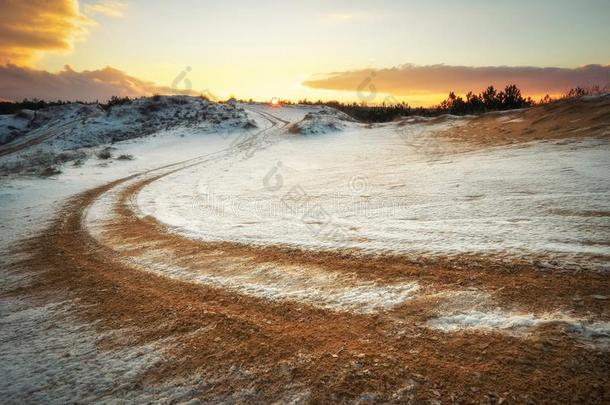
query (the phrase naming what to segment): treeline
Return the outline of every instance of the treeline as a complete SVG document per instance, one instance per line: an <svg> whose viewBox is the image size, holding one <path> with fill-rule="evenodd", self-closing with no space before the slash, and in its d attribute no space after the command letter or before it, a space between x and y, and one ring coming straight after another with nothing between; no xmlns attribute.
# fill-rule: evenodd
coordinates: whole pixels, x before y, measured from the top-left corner
<svg viewBox="0 0 610 405"><path fill-rule="evenodd" d="M108 109L113 106L128 103L133 100L128 97L121 97L113 96L105 103L99 103L98 101L92 102L87 102L78 100L72 101L56 100L58 101L47 101L34 98L32 99L25 99L19 102L1 101L0 104L0 114L14 114L24 109L33 110L37 110L54 106L58 106L75 103L90 105L99 104L104 109Z"/></svg>
<svg viewBox="0 0 610 405"><path fill-rule="evenodd" d="M543 104L552 102L556 100L610 92L610 88L595 86L588 88L577 87L572 89L564 95L558 98L553 98L548 95L536 102L529 97L523 97L519 88L515 85L508 85L503 90L499 91L492 86L488 87L480 93L476 94L472 92L467 93L465 97L457 96L454 92L450 92L447 98L436 106L426 108L422 107L412 108L405 102L377 105L368 105L364 103L343 103L336 101L324 101L320 100L313 102L306 100L300 100L296 103L282 100L282 104L324 105L335 108L360 121L367 122L388 122L403 116L436 116L445 114L460 115L471 115L494 111L498 111L530 107L537 104Z"/></svg>
<svg viewBox="0 0 610 405"><path fill-rule="evenodd" d="M297 104L310 105L325 105L342 111L359 121L368 122L388 122L403 116L436 116L445 114L462 115L479 114L491 111L498 111L530 107L532 105L552 102L556 100L547 95L538 102L522 96L520 89L515 85L509 85L499 92L492 86L477 94L470 92L463 97L457 95L453 92L449 93L448 97L436 106L426 108L422 107L413 108L405 102L383 103L379 105L369 105L365 103L344 103L337 101L310 101L305 99L294 102L287 100L280 100L280 104L289 105ZM71 103L67 101L46 101L35 99L25 99L20 102L0 102L0 114L13 114L23 109L37 110L43 108ZM575 87L559 98L562 99L609 92L610 88L597 86L589 88ZM131 98L114 96L105 103L74 101L83 104L98 104L106 110L114 106L132 102ZM235 100L246 103L254 100ZM161 96L155 95L153 99Z"/></svg>
<svg viewBox="0 0 610 405"><path fill-rule="evenodd" d="M100 103L99 101L89 102L77 100L73 101L65 101L61 100L53 101L48 101L40 100L35 98L31 99L25 99L21 101L14 102L8 101L0 101L0 114L14 114L24 109L37 110L49 107L77 103L87 105L98 105L105 110L109 110L111 107L119 105L127 104L139 98L131 98L127 96L122 97L112 96L106 103ZM157 101L161 96L156 94L152 96L153 100ZM200 97L206 100L210 100L203 95L198 97Z"/></svg>
<svg viewBox="0 0 610 405"><path fill-rule="evenodd" d="M449 93L448 97L436 106L426 108L422 107L412 108L407 103L403 102L386 105L368 105L364 103L343 103L336 101L325 102L320 100L315 102L311 102L307 100L300 100L297 104L314 105L325 105L342 111L360 121L369 122L388 122L400 117L413 115L422 116L435 116L445 114L462 115L477 114L492 111L515 109L529 107L535 104L531 98L524 98L516 85L508 85L501 91L497 91L492 85L478 95L471 92L467 93L465 98L458 96L453 92Z"/></svg>
<svg viewBox="0 0 610 405"><path fill-rule="evenodd" d="M36 110L48 107L69 104L73 102L59 100L55 101L45 101L33 98L35 99L25 99L19 102L15 102L3 101L0 102L0 114L13 114L18 112L23 109Z"/></svg>
<svg viewBox="0 0 610 405"><path fill-rule="evenodd" d="M346 113L356 120L364 122L389 122L401 116L416 115L415 111L419 111L423 115L428 115L428 112L423 108L414 109L404 102L391 105L367 106L368 105L355 103L349 104L342 103L335 101L331 101L329 102L322 102L321 104L331 107ZM301 104L308 104L306 100L302 100Z"/></svg>
<svg viewBox="0 0 610 405"><path fill-rule="evenodd" d="M531 107L534 103L531 98L524 98L516 85L507 85L503 91L497 91L493 86L489 86L486 90L478 94L468 92L465 99L459 96L456 96L454 92L449 93L449 97L441 102L437 109L441 113L447 113L457 115L479 114L490 111L498 111Z"/></svg>

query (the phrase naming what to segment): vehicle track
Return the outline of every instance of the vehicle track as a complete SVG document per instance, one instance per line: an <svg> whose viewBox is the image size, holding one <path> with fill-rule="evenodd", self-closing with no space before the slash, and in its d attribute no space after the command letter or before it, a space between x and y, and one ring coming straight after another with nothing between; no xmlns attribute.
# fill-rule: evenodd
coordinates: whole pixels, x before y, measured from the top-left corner
<svg viewBox="0 0 610 405"><path fill-rule="evenodd" d="M48 140L68 130L74 129L79 122L83 122L92 116L88 116L72 120L49 128L45 127L31 131L22 137L15 140L7 144L0 146L0 157L3 156L15 153Z"/></svg>
<svg viewBox="0 0 610 405"><path fill-rule="evenodd" d="M200 393L202 400L230 400L235 393L251 389L250 401L288 401L301 395L309 401L354 401L372 394L378 401L413 402L445 399L477 401L504 400L546 402L550 391L556 401L576 400L601 403L610 400L607 379L610 363L609 353L580 343L556 324L538 329L534 337L521 337L492 333L443 333L424 326L440 304L451 304L442 293L460 290L483 291L492 295L494 305L539 311L561 308L582 315L594 313L603 319L608 317L608 303L591 298L594 293L609 286L607 274L542 273L519 263L496 263L482 258L464 257L462 262L438 260L416 265L406 257L370 257L338 252L315 253L276 247L257 248L233 243L208 243L181 238L151 218L140 218L134 211L134 202L139 190L158 179L192 166L217 162L228 153L245 150L246 144L241 142L232 148L143 172L88 191L70 200L48 231L33 239L24 249L34 255L24 265L42 271L43 278L30 288L79 299L81 316L107 330L128 330L130 345L169 340L165 361L146 376L146 381L162 382L196 373L217 382ZM282 283L301 273L302 283L294 286L307 289L309 279L332 273L343 287L368 282L387 285L417 282L422 293L394 307L363 311L347 306L322 305L294 294L274 299L229 285L196 279L203 272L244 280L253 272L263 281L279 277ZM167 266L179 264L194 278L172 277ZM105 207L111 216L94 219L95 204ZM119 339L106 342L109 349L126 343ZM268 266L287 271L288 277L283 279ZM276 127L277 123L258 132L259 136ZM583 298L576 303L571 299L575 294ZM267 273L256 266L267 266Z"/></svg>

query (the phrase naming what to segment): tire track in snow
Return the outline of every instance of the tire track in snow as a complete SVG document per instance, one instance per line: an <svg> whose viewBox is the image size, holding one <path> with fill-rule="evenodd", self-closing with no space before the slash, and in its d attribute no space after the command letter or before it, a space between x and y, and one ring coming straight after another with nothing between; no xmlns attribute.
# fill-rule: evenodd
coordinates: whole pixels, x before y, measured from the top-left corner
<svg viewBox="0 0 610 405"><path fill-rule="evenodd" d="M0 146L0 157L18 152L31 146L37 145L46 141L62 133L66 130L74 129L79 122L83 122L93 116L86 116L56 125L50 128L47 127L30 131L22 137L15 140L7 144Z"/></svg>
<svg viewBox="0 0 610 405"><path fill-rule="evenodd" d="M151 177L135 178L105 194L94 205L96 213L87 217L86 225L99 242L125 256L127 261L141 269L180 280L211 285L258 297L274 300L293 300L325 308L370 313L395 308L416 296L420 287L416 279L403 277L393 280L383 277L365 277L350 270L326 267L305 262L283 263L253 259L247 248L237 254L216 248L217 244L194 241L172 233L165 226L150 218L141 218L135 199L141 189L162 178L194 166L215 163L226 156L224 150ZM254 110L252 111L271 122L271 126L258 132L258 137L276 127L280 117ZM251 145L251 139L245 139L233 149ZM280 130L291 123L284 120ZM188 249L198 251L191 254Z"/></svg>
<svg viewBox="0 0 610 405"><path fill-rule="evenodd" d="M209 154L152 169L117 181L91 204L83 208L83 228L94 236L99 244L99 249L110 248L125 262L140 269L175 279L225 288L245 294L273 300L291 300L325 308L369 313L392 309L417 296L420 286L417 279L411 276L397 277L388 277L384 269L367 275L362 271L353 271L359 267L366 268L367 257L342 266L326 262L316 263L302 254L289 253L290 259L280 256L280 261L272 254L270 259L262 260L256 257L261 252L247 247L235 248L236 244L212 244L193 241L171 233L164 226L149 218L138 218L135 199L139 191L147 185L162 178L194 166L217 163L231 153L248 146L253 138L258 138L275 128L280 130L291 123L278 117L252 109L271 125L258 131L255 135L225 149ZM398 267L409 268L409 264L400 263ZM390 267L396 267L396 263L390 262ZM278 128L278 121L284 124Z"/></svg>
<svg viewBox="0 0 610 405"><path fill-rule="evenodd" d="M151 223L150 219L142 221L134 214L137 210L135 198L140 190L147 185L164 177L193 166L214 163L225 157L225 150L221 152L153 176L138 176L123 183L103 195L88 209L89 214L85 216L84 225L100 243L116 252L132 265L144 270L175 279L225 288L241 293L271 300L293 300L328 309L349 310L366 313L390 309L413 297L419 288L417 282L382 283L362 279L353 272L328 271L320 267L297 265L280 265L276 263L260 263L230 254L222 254L216 249L205 249L205 245L169 234ZM187 255L179 250L183 243L200 247L198 254ZM260 114L268 120L278 119L284 123L280 130L291 123L269 114ZM246 139L232 149L238 150L244 146L248 146L251 140ZM271 127L258 132L257 138L277 125L273 120ZM137 234L132 234L135 226L138 230ZM142 245L149 247L144 250L140 249Z"/></svg>
<svg viewBox="0 0 610 405"><path fill-rule="evenodd" d="M122 243L134 252L154 249L159 237L172 237L177 257L160 259L189 262L189 256L208 248L210 265L226 262L231 254L236 263L251 255L269 263L316 265L337 272L358 268L358 276L368 280L381 273L385 282L407 277L443 288L505 289L507 303L549 305L571 301L573 294L582 297L582 310L607 314L603 304L596 306L587 296L609 284L602 275L567 275L522 271L506 266L502 269L473 267L453 268L436 264L417 266L389 258L356 258L290 251L283 254L272 247L258 250L226 244L206 245L169 235L164 227L148 219L135 217L129 202L137 193L138 182L150 180L188 165L214 161L223 157L212 154L161 167L90 190L71 200L49 231L33 240L31 247L36 254L35 266L52 269L43 284L61 295L78 294L85 319L97 321L100 328L128 330L132 340L115 343L124 346L163 339L171 355L153 369L144 381L145 386L183 376L212 381L200 395L207 402L226 401L234 393L246 392L240 399L252 402L290 402L283 395L303 392L303 398L321 402L354 401L360 397L379 401L438 402L438 398L454 398L459 402L485 402L498 393L501 400L545 402L550 395L559 402L579 401L607 402L608 353L575 344L562 330L546 329L531 340L496 334L443 333L417 325L431 315L427 309L439 304L437 299L420 300L417 296L404 308L373 316L317 310L295 303L276 305L247 297L241 298L222 288L210 289L190 283L181 283L130 269L121 252L113 253L90 237L83 222L89 208L108 193L111 210L123 210L131 223L110 222L96 224L109 238L118 231ZM116 201L123 191L125 199L121 205ZM153 238L139 232L152 230ZM548 301L553 297L561 297L561 301Z"/></svg>

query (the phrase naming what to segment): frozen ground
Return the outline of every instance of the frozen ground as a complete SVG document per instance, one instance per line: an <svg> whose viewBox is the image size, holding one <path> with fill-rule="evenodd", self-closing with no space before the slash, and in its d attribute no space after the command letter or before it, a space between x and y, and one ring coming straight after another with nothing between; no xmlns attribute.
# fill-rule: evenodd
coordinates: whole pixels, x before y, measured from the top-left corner
<svg viewBox="0 0 610 405"><path fill-rule="evenodd" d="M0 363L2 374L0 389L3 404L20 404L26 397L30 403L80 403L110 400L152 400L156 395L154 387L147 387L148 393L143 393L136 385L138 377L160 361L159 352L155 346L129 347L119 351L99 350L98 343L108 336L98 334L95 328L74 318L74 309L67 303L50 304L34 308L20 304L14 300L1 299L0 324Z"/></svg>
<svg viewBox="0 0 610 405"><path fill-rule="evenodd" d="M45 229L68 198L81 192L131 174L227 149L240 134L234 133L202 133L185 127L161 132L153 137L130 140L115 144L113 154L133 155L133 160L102 160L92 157L79 166L68 164L62 167L62 173L49 178L29 177L5 177L0 180L0 267L2 274L0 293L0 368L2 372L0 395L4 403L21 403L26 397L30 403L54 403L108 401L132 401L143 402L163 399L173 401L192 398L192 390L206 383L195 376L193 381L168 382L168 387L151 386L143 387L136 382L142 374L160 362L160 353L156 345L127 347L120 351L98 349L98 342L107 337L99 334L94 325L84 323L73 315L78 302L55 302L43 305L35 304L29 297L15 294L16 289L27 287L34 275L14 270L13 265L25 256L15 254L14 249L21 241ZM117 335L130 336L129 331L117 331ZM270 123L265 120L260 120L261 128Z"/></svg>
<svg viewBox="0 0 610 405"><path fill-rule="evenodd" d="M138 203L142 215L151 215L185 236L207 240L225 240L263 245L281 244L314 249L355 248L370 252L414 253L430 255L491 254L509 257L527 257L545 262L559 260L563 266L577 265L607 269L610 237L610 159L610 145L607 141L549 142L488 149L466 153L456 153L417 130L417 123L408 132L391 124L369 129L352 126L343 131L314 136L289 136L245 160L240 156L229 157L216 165L186 169L152 183L139 194Z"/></svg>
<svg viewBox="0 0 610 405"><path fill-rule="evenodd" d="M167 381L167 385L141 386L138 381L142 374L158 365L168 341L142 346L126 344L122 350L100 350L96 325L84 323L74 315L79 302L54 302L36 306L15 291L31 282L32 274L14 271L14 263L20 259L13 249L20 241L44 229L69 197L125 176L204 156L215 157L206 164L193 165L152 182L138 193L130 206L142 217L148 214L166 225L176 234L204 241L231 241L257 245L286 245L312 250L352 248L371 253L401 253L412 255L494 254L505 258L533 258L556 268L608 269L610 194L609 142L603 140L553 141L461 152L434 138L433 131L461 123L459 119L444 119L434 124L416 123L402 127L393 123L368 127L317 113L317 107L289 107L278 109L250 104L248 120L256 121L257 129L230 131L188 126L159 131L152 136L114 143L112 156L133 155L134 160L100 159L93 156L78 165L63 164L61 173L48 178L4 177L0 181L0 264L2 268L0 358L3 380L0 391L6 403L14 403L27 398L33 402L110 401L187 400L207 382L195 376L187 381ZM432 299L437 293L413 280L399 284L366 282L356 276L348 278L324 268L314 269L259 263L255 266L236 259L235 273L215 274L195 273L164 264L181 258L147 249L140 265L167 277L224 288L244 294L357 313L360 320L395 308L412 299ZM602 310L589 320L564 312L528 312L496 307L489 291L475 291L469 299L462 291L452 291L453 297L435 301L434 314L424 327L453 334L460 331L492 331L525 337L539 326L560 324L567 332L606 348L610 334L606 315ZM87 218L93 235L102 239L92 223L107 216L114 201L110 193L95 203ZM76 146L53 136L35 148L52 148L54 153ZM300 122L305 131L289 131L290 125ZM595 299L603 304L609 298L602 290ZM18 159L12 154L2 158L4 163ZM17 155L26 158L31 151L25 149ZM127 337L138 332L115 331Z"/></svg>
<svg viewBox="0 0 610 405"><path fill-rule="evenodd" d="M441 316L430 321L429 325L435 328L448 332L454 332L460 330L502 330L510 333L517 334L526 332L537 326L545 324L563 324L570 331L576 332L586 338L598 338L606 347L610 341L610 323L604 322L590 324L585 322L567 317L563 314L546 314L541 316L537 316L532 314L523 314L509 313L497 310L489 312L473 311L451 315L447 315Z"/></svg>

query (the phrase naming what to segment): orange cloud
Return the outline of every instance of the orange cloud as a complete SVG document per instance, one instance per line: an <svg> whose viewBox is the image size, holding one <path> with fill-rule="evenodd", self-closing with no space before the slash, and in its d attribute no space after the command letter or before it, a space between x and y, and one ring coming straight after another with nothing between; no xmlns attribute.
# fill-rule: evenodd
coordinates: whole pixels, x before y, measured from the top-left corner
<svg viewBox="0 0 610 405"><path fill-rule="evenodd" d="M426 66L404 65L394 68L374 70L370 69L331 73L322 78L305 81L303 85L313 88L334 90L373 92L385 93L400 96L435 94L447 94L450 90L461 94L471 91L478 92L490 85L500 88L508 84L515 84L522 89L523 93L531 95L546 94L560 94L576 86L589 87L596 85L605 86L610 84L610 66L591 65L575 68L559 68L519 67L499 66L483 67L432 65Z"/></svg>
<svg viewBox="0 0 610 405"><path fill-rule="evenodd" d="M64 52L70 50L74 41L83 37L86 32L86 27L93 22L80 13L78 0L0 0L0 63L12 63L26 65L33 63L39 52L51 51L56 52Z"/></svg>
<svg viewBox="0 0 610 405"><path fill-rule="evenodd" d="M120 70L111 67L95 70L88 70L77 72L67 65L62 71L55 73L24 67L9 64L5 66L0 66L0 99L19 100L26 98L37 98L47 100L54 100L107 101L112 95L133 97L146 96L154 94L185 94L196 95L194 91L173 89L167 86L159 86L154 83L131 76Z"/></svg>

